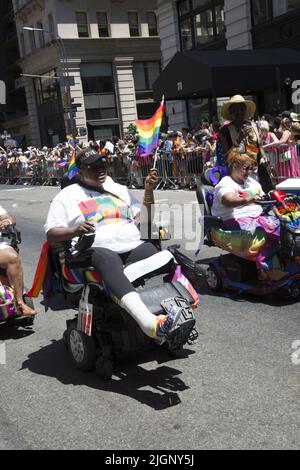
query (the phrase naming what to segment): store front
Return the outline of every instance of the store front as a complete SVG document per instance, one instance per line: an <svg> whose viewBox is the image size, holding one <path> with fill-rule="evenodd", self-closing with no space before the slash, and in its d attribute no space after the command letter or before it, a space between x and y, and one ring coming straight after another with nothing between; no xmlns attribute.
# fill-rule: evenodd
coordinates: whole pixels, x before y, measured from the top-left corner
<svg viewBox="0 0 300 470"><path fill-rule="evenodd" d="M294 81L300 79L300 51L292 49L258 49L260 50L206 51L193 50L182 52L178 52L169 63L153 86L156 99L165 94L165 100L187 100L188 117L192 126L195 114L202 119L206 118L210 121L217 118L220 98L231 96L235 94L240 94L254 97L257 102L259 113L274 111L275 113L290 106L291 96L286 91L287 78L290 84Z"/></svg>

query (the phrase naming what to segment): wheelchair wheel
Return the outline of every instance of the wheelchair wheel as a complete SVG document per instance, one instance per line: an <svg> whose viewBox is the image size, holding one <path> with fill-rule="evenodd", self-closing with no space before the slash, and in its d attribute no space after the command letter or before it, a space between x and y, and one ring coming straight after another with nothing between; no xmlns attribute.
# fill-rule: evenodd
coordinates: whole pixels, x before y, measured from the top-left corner
<svg viewBox="0 0 300 470"><path fill-rule="evenodd" d="M64 345L66 350L68 350L67 334L67 330L65 330L63 334L63 339Z"/></svg>
<svg viewBox="0 0 300 470"><path fill-rule="evenodd" d="M222 288L222 282L221 278L219 274L214 266L210 266L207 270L207 283L211 290L216 291L220 291Z"/></svg>
<svg viewBox="0 0 300 470"><path fill-rule="evenodd" d="M110 358L106 358L102 356L101 356L97 359L96 364L96 373L98 377L104 380L110 380L112 376L113 372L113 362Z"/></svg>
<svg viewBox="0 0 300 470"><path fill-rule="evenodd" d="M94 338L86 335L80 331L78 331L76 326L76 322L72 322L69 326L67 330L66 338L67 348L73 362L77 368L83 371L87 371L93 369L95 364L96 354L96 349L95 342Z"/></svg>

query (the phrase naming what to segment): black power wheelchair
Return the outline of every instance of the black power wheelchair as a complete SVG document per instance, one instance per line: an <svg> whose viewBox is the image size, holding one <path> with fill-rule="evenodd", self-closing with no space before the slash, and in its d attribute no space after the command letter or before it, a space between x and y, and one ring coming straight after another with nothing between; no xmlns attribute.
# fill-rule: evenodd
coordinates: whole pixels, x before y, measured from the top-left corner
<svg viewBox="0 0 300 470"><path fill-rule="evenodd" d="M70 242L65 242L64 252L58 255L50 251L50 256L56 277L60 283L62 293L69 304L77 311L81 299L89 288L88 302L93 308L90 336L79 327L78 313L74 319L67 320L67 328L63 335L64 342L72 361L78 369L85 371L96 368L96 372L99 377L106 380L110 379L113 373L115 360L121 355L137 352L155 341L144 334L134 319L109 296L104 286L92 267L89 266L89 249L92 245L94 235L82 235L73 249ZM164 346L175 357L181 354L182 349L185 344L193 344L199 335L195 327L195 318L192 307L196 308L198 301L198 296L192 284L198 288L205 279L205 272L179 251L177 245L170 247L166 250L161 250L162 228L155 233L150 239L159 249L158 253L146 259L124 267L124 273L132 283L145 304L154 315L164 314L170 304L175 305L181 309L181 315L178 323L165 341ZM148 280L164 274L163 282L152 287L147 286ZM174 272L180 265L182 272L178 279L174 281Z"/></svg>

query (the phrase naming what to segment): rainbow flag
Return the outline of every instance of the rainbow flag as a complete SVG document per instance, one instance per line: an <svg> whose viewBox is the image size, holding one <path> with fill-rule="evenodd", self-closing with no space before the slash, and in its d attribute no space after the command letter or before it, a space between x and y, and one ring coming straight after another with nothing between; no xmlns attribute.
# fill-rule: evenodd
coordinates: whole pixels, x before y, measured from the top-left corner
<svg viewBox="0 0 300 470"><path fill-rule="evenodd" d="M137 152L137 156L145 157L151 154L153 150L157 147L159 138L160 129L164 111L164 98L159 107L151 118L146 120L135 120L135 124L136 124L139 135L139 142Z"/></svg>
<svg viewBox="0 0 300 470"><path fill-rule="evenodd" d="M77 164L76 166L75 159L75 150L74 150L71 155L71 157L69 163L68 171L67 175L69 180L70 180L75 176L77 175L78 171Z"/></svg>
<svg viewBox="0 0 300 470"><path fill-rule="evenodd" d="M67 161L61 161L56 164L57 166L62 168L66 166L68 163Z"/></svg>
<svg viewBox="0 0 300 470"><path fill-rule="evenodd" d="M26 293L27 297L38 297L39 294L42 288L45 278L48 266L48 254L49 246L48 242L45 242L42 247L42 249L35 274L32 289L28 292Z"/></svg>

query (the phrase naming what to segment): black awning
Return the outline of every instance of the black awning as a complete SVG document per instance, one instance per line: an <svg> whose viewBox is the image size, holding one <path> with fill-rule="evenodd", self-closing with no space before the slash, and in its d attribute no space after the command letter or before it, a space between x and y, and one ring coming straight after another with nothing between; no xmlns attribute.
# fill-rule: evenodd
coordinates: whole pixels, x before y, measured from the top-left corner
<svg viewBox="0 0 300 470"><path fill-rule="evenodd" d="M253 94L268 89L278 89L279 81L282 87L285 77L294 80L300 80L300 51L292 49L277 49L235 50L234 51L220 50L207 51L193 50L176 53L153 85L154 95L158 101L164 94L166 100L220 96L230 96L236 94Z"/></svg>

